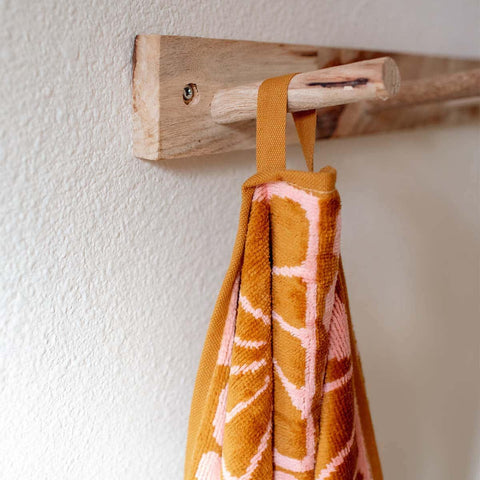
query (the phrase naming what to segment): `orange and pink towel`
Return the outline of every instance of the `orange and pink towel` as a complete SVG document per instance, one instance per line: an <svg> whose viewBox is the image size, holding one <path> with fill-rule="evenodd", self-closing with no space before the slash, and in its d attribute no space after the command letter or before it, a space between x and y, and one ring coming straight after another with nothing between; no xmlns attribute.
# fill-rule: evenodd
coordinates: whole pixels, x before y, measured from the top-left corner
<svg viewBox="0 0 480 480"><path fill-rule="evenodd" d="M292 75L266 80L259 90L257 126L257 173L244 184L239 230L231 262L212 317L199 369L192 404L185 467L185 480L382 480L382 476L361 368L351 323L345 282L340 256L340 199L335 187L336 171L328 166L316 173L285 170L285 126L287 86ZM296 125L308 165L312 165L315 124L315 112L295 115Z"/></svg>

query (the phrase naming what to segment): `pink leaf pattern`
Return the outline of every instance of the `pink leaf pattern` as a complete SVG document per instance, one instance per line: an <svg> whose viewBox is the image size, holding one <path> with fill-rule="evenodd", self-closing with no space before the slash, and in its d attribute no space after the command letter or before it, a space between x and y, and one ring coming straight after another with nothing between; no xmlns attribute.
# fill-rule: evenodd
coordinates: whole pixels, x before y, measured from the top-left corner
<svg viewBox="0 0 480 480"><path fill-rule="evenodd" d="M206 398L211 408L205 410L193 449L190 473L185 480L381 480L381 476L374 477L364 429L366 424L371 439L369 418L364 420L366 404L360 386L363 381L355 352L340 262L340 203L336 192L320 192L305 190L283 180L258 185L253 194L245 242L243 262L232 287L211 385Z"/></svg>

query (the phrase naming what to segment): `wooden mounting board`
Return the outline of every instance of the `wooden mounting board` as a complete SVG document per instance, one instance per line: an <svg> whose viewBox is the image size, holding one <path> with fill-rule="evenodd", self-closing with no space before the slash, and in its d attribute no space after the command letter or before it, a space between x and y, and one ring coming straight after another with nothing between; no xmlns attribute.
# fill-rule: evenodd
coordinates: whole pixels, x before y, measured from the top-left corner
<svg viewBox="0 0 480 480"><path fill-rule="evenodd" d="M266 78L291 72L301 72L388 55L397 62L403 82L480 68L480 61L414 55L397 53L243 41L156 35L137 35L133 63L134 155L142 159L157 160L202 155L253 148L255 144L255 120L226 125L217 124L211 119L210 104L213 96L218 90L259 81ZM480 118L480 104L476 102L461 102L455 101L386 109L376 102L365 102L323 109L318 112L317 139L375 133L433 124L459 124ZM189 105L184 103L183 87L191 83L197 86L197 94ZM290 121L287 134L287 142L297 141Z"/></svg>

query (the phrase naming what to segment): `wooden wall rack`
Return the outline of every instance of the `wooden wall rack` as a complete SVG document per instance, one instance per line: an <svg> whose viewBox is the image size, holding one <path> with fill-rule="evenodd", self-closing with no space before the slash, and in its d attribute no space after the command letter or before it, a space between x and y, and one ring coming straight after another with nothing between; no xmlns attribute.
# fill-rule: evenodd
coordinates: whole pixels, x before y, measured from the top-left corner
<svg viewBox="0 0 480 480"><path fill-rule="evenodd" d="M292 80L288 91L289 111L318 108L317 139L368 134L435 124L460 124L480 118L480 61L374 51L188 37L153 35L137 35L135 43L133 66L134 154L141 159L157 160L210 154L252 148L255 144L255 130L256 92L263 79L292 72L303 72ZM289 121L287 141L296 141L294 129Z"/></svg>

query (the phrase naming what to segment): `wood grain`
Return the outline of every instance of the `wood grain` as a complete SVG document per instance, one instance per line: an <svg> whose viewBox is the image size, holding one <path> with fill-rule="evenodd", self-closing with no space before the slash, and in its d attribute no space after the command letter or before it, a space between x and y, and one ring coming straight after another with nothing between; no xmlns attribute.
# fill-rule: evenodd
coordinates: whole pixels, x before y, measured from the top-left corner
<svg viewBox="0 0 480 480"><path fill-rule="evenodd" d="M266 78L293 72L306 72L390 55L398 65L403 85L411 86L410 82L480 68L478 61L348 49L324 48L309 46L157 35L137 35L133 62L134 156L150 160L171 159L189 156L195 156L253 148L255 144L255 121L251 120L225 125L216 123L212 117L210 107L214 95L220 90L259 82ZM378 108L378 102L365 102L329 107L319 110L317 138L326 138L367 134L432 124L457 124L480 118L480 105L460 105L450 102L405 105L384 109ZM196 97L187 105L183 99L183 87L188 84L196 84ZM288 121L287 142L297 141L293 122ZM398 95L402 96L402 86Z"/></svg>

